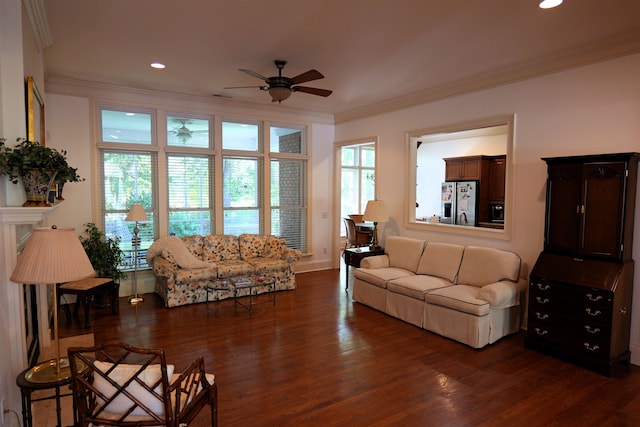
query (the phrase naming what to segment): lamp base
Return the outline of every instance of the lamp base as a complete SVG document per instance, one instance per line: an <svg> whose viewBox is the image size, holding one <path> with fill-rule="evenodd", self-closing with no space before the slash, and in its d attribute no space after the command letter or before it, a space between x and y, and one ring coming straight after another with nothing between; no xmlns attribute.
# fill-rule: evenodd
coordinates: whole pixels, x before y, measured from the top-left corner
<svg viewBox="0 0 640 427"><path fill-rule="evenodd" d="M139 296L135 296L129 299L129 303L134 304L136 304L144 301L144 298Z"/></svg>
<svg viewBox="0 0 640 427"><path fill-rule="evenodd" d="M60 371L58 372L56 359L52 359L33 366L25 375L25 379L32 383L49 383L62 381L71 377L69 362L67 358L60 358Z"/></svg>

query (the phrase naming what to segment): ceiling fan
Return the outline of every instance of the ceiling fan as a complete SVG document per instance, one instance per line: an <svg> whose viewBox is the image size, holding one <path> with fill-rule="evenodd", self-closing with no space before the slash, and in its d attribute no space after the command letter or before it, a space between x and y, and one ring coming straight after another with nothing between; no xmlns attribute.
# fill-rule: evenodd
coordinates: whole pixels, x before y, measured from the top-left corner
<svg viewBox="0 0 640 427"><path fill-rule="evenodd" d="M245 69L238 69L241 71L265 81L268 85L254 86L227 87L224 89L253 88L258 88L264 91L268 91L272 98L272 102L280 102L289 98L292 92L302 92L325 97L330 96L333 91L329 90L297 85L307 82L324 78L322 74L314 69L308 71L292 78L282 76L282 70L287 62L283 60L275 60L274 62L278 70L278 76L266 77L254 71Z"/></svg>

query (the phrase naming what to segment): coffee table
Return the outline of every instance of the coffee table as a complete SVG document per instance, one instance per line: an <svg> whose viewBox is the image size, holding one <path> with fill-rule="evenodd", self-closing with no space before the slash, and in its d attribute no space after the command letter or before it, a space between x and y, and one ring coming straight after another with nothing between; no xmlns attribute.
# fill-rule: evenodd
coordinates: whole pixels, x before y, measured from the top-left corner
<svg viewBox="0 0 640 427"><path fill-rule="evenodd" d="M244 280L240 281L235 278L221 278L216 280L212 286L206 286L206 302L207 316L209 313L209 293L215 291L220 291L225 290L233 293L234 303L235 306L241 306L248 310L251 318L253 314L253 306L258 303L252 302L255 295L254 288L266 285L272 285L273 306L276 306L276 293L275 278L267 276L259 275L257 276L243 276ZM249 300L248 304L241 300L247 296ZM238 295L241 293L248 288L246 295Z"/></svg>

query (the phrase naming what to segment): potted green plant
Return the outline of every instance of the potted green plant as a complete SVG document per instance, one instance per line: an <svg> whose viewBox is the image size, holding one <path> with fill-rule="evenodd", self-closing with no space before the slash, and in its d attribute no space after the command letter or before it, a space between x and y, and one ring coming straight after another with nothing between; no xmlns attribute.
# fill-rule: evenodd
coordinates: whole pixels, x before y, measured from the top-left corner
<svg viewBox="0 0 640 427"><path fill-rule="evenodd" d="M22 180L28 200L22 206L50 206L47 200L51 185L57 173L69 166L66 160L66 152L43 146L38 142L29 141L23 138L17 138L18 144L14 147L6 147L4 137L0 141L0 174L8 176L9 180L15 184Z"/></svg>
<svg viewBox="0 0 640 427"><path fill-rule="evenodd" d="M124 252L119 248L120 237L106 238L105 234L93 223L90 222L85 224L85 236L80 236L80 240L94 269L97 273L97 277L110 278L115 282L119 283L120 280L126 278L126 274L120 268L124 258Z"/></svg>

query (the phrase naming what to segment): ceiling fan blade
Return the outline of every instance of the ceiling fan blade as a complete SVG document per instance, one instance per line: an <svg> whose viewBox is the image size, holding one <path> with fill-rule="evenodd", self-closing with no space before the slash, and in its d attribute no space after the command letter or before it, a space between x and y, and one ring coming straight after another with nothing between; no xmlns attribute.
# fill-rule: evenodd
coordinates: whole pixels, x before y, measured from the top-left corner
<svg viewBox="0 0 640 427"><path fill-rule="evenodd" d="M333 91L324 89L302 86L296 86L291 88L292 91L296 92L302 92L306 93L320 96L327 97L333 93L331 92Z"/></svg>
<svg viewBox="0 0 640 427"><path fill-rule="evenodd" d="M265 81L267 80L267 78L258 73L251 70L245 69L239 69L239 71L241 71Z"/></svg>
<svg viewBox="0 0 640 427"><path fill-rule="evenodd" d="M314 69L313 69L292 78L292 84L298 84L306 82L321 79L325 77L318 71Z"/></svg>
<svg viewBox="0 0 640 427"><path fill-rule="evenodd" d="M228 87L224 87L224 89L234 89L251 88L259 88L263 90L267 90L264 88L268 88L266 86L256 85L252 86L244 86Z"/></svg>

